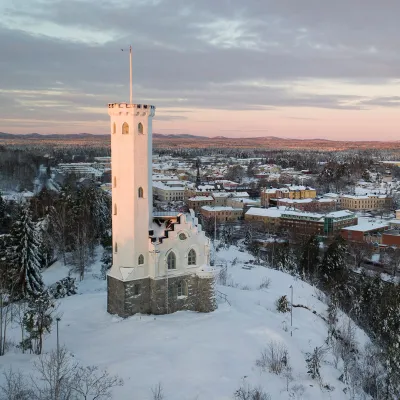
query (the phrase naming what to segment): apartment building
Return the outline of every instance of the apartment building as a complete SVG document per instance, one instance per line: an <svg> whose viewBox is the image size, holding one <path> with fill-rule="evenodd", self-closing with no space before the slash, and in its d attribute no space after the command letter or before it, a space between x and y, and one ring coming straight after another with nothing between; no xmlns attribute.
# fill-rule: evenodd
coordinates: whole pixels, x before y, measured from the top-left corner
<svg viewBox="0 0 400 400"><path fill-rule="evenodd" d="M226 222L237 221L243 218L243 210L240 208L235 208L227 206L211 207L213 206L202 206L200 212L204 218L213 218L217 220L217 222Z"/></svg>
<svg viewBox="0 0 400 400"><path fill-rule="evenodd" d="M284 210L276 207L262 208L254 208L249 209L245 214L245 221L250 222L263 222L267 226L278 227L280 223L280 218Z"/></svg>
<svg viewBox="0 0 400 400"><path fill-rule="evenodd" d="M271 199L283 199L283 198L295 200L313 198L317 197L316 190L307 186L296 186L292 185L287 187L282 188L278 188L262 189L261 192L261 205L264 207L268 207L271 203Z"/></svg>
<svg viewBox="0 0 400 400"><path fill-rule="evenodd" d="M284 207L302 211L318 212L323 211L327 211L335 209L337 205L337 201L334 199L325 198L317 199L313 198L299 199L295 199L282 198L277 200L277 207Z"/></svg>
<svg viewBox="0 0 400 400"><path fill-rule="evenodd" d="M184 201L185 184L180 181L165 181L167 182L159 181L153 181L152 188L153 186L153 195L157 200L166 202L173 201Z"/></svg>
<svg viewBox="0 0 400 400"><path fill-rule="evenodd" d="M187 204L189 209L193 209L196 212L200 212L201 208L204 206L210 206L214 205L214 198L211 196L195 196L188 199Z"/></svg>
<svg viewBox="0 0 400 400"><path fill-rule="evenodd" d="M385 195L377 195L341 195L339 200L341 208L350 210L355 211L368 211L391 208L392 202L392 197Z"/></svg>
<svg viewBox="0 0 400 400"><path fill-rule="evenodd" d="M349 241L357 242L378 243L378 244L382 243L382 234L389 229L389 224L380 222L361 221L355 225L346 227L341 229L341 234L343 238Z"/></svg>
<svg viewBox="0 0 400 400"><path fill-rule="evenodd" d="M358 221L358 219L354 213L348 210L344 210L342 211L337 211L326 214L313 213L309 212L291 211L286 211L281 214L280 223L282 228L290 232L308 234L315 234L327 236L333 235L340 232L342 228L349 226L356 225Z"/></svg>

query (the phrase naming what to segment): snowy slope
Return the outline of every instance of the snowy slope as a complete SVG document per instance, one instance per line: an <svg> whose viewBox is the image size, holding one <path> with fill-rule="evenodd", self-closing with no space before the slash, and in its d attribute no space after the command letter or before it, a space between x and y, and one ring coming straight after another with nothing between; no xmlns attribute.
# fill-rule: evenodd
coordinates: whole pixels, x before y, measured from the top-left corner
<svg viewBox="0 0 400 400"><path fill-rule="evenodd" d="M218 290L226 294L230 303L220 303L217 311L209 314L200 314L192 312L180 312L163 316L134 316L124 320L106 313L105 281L88 276L79 286L79 294L61 300L59 309L62 314L60 325L61 342L73 353L76 359L86 365L97 365L121 376L126 384L114 390L113 399L151 399L151 388L160 382L163 386L166 398L172 400L195 400L232 399L234 391L244 382L261 386L270 394L272 399L330 399L337 400L350 398L343 391L344 386L338 379L341 373L330 364L329 356L321 371L323 381L336 389L330 392L321 389L307 374L304 354L323 344L327 336L327 327L320 317L305 309L295 307L293 317L293 337L290 336L290 314L277 313L274 304L277 298L286 293L290 299L290 285L294 285L294 304L302 304L322 314L326 314L326 306L317 299L317 291L309 285L286 274L255 265L251 270L243 269L244 263L252 257L232 247L218 253L219 260L228 260L229 281L234 287L218 286ZM283 377L260 371L254 364L261 351L272 340L283 342L287 346L294 379L290 384L290 388L304 386L297 391L297 397L289 397ZM0 370L9 365L28 373L35 357L11 351L0 359ZM44 273L46 284L66 276L66 269L57 263ZM45 339L45 352L57 345L55 331ZM257 289L265 277L271 280L269 289ZM368 339L358 329L357 337L361 348ZM15 341L19 340L19 332L16 328L13 333ZM92 273L97 273L98 263L93 268ZM236 257L238 262L233 266L229 266Z"/></svg>

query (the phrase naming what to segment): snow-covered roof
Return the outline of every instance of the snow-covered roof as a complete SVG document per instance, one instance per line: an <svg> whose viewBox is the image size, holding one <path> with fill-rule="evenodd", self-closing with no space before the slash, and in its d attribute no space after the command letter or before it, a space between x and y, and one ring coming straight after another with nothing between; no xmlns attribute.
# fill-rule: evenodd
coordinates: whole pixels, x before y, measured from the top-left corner
<svg viewBox="0 0 400 400"><path fill-rule="evenodd" d="M189 201L213 201L214 199L213 197L209 196L197 196L189 198Z"/></svg>
<svg viewBox="0 0 400 400"><path fill-rule="evenodd" d="M246 192L236 192L232 193L233 195L233 197L238 197L242 198L245 197L249 197L249 194Z"/></svg>
<svg viewBox="0 0 400 400"><path fill-rule="evenodd" d="M384 229L389 227L390 226L386 223L364 220L360 220L358 224L356 225L351 226L343 228L342 227L343 230L365 232L378 229Z"/></svg>
<svg viewBox="0 0 400 400"><path fill-rule="evenodd" d="M254 216L258 216L274 218L280 218L282 213L285 212L283 208L274 207L266 208L259 208L251 207L246 213L246 215Z"/></svg>
<svg viewBox="0 0 400 400"><path fill-rule="evenodd" d="M355 216L355 215L352 211L346 210L339 210L341 211L337 211L331 212L325 215L325 217L341 218L346 217L350 217L354 218Z"/></svg>
<svg viewBox="0 0 400 400"><path fill-rule="evenodd" d="M228 206L219 206L215 207L211 206L202 206L201 209L207 211L211 212L230 211L236 211L241 212L244 211L240 208L235 208Z"/></svg>
<svg viewBox="0 0 400 400"><path fill-rule="evenodd" d="M217 197L221 198L225 198L230 196L232 194L228 192L212 192L212 196L215 198Z"/></svg>

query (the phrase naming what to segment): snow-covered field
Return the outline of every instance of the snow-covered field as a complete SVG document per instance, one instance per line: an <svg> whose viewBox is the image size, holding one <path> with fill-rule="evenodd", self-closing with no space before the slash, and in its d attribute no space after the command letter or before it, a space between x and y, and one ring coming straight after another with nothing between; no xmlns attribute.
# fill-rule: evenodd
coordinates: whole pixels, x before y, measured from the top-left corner
<svg viewBox="0 0 400 400"><path fill-rule="evenodd" d="M218 290L227 295L230 304L221 302L217 311L209 314L182 312L161 316L135 316L124 320L106 313L106 282L91 276L98 274L99 262L94 265L83 282L79 283L79 294L61 300L59 310L62 315L60 325L60 340L83 365L96 365L122 377L125 384L113 390L113 399L141 400L151 399L151 388L159 383L163 386L166 400L195 400L232 399L234 391L243 383L260 386L271 395L271 399L349 399L343 391L344 386L338 379L342 372L333 367L329 354L321 370L322 381L336 388L332 391L321 390L319 384L307 375L305 354L322 345L327 337L327 326L320 317L303 308L293 308L293 337L290 332L290 314L278 313L274 304L277 298L285 294L290 298L290 284L294 289L294 304L302 304L326 316L326 305L317 299L317 291L309 285L286 274L258 266L248 269L243 268L252 257L234 247L217 253L219 260L228 260L228 280L234 287L218 286ZM284 343L288 349L293 378L289 385L289 391L296 390L296 397L286 391L286 381L283 377L260 371L254 363L271 340ZM0 371L10 366L29 373L36 356L22 354L16 350L12 350L0 359ZM48 284L66 276L68 269L57 262L44 273L44 280ZM46 337L44 347L45 352L56 347L56 330ZM361 348L367 340L366 336L358 329L357 338ZM272 280L268 289L259 289L259 285L266 278ZM17 328L11 334L16 343L19 339L19 332ZM235 266L230 264L236 258Z"/></svg>

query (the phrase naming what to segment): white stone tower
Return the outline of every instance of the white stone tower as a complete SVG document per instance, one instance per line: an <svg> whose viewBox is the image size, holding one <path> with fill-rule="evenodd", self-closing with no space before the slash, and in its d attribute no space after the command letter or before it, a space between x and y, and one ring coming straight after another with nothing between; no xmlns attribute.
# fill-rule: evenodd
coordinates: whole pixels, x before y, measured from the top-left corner
<svg viewBox="0 0 400 400"><path fill-rule="evenodd" d="M151 227L152 217L152 186L151 182L152 160L152 119L155 113L155 107L150 105L119 103L108 104L108 111L111 121L112 187L112 216L113 238L113 264L109 275L122 281L142 278L149 275L149 269L148 232Z"/></svg>
<svg viewBox="0 0 400 400"><path fill-rule="evenodd" d="M113 263L107 278L107 309L109 313L127 317L136 313L147 313L162 314L184 309L203 312L213 311L216 307L214 284L214 273L209 266L209 240L206 236L193 212L187 215L174 212L167 215L153 214L152 177L152 119L155 114L155 107L151 105L132 104L132 52L130 47L130 103L112 103L107 106L111 122L112 192L112 219Z"/></svg>

